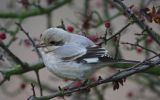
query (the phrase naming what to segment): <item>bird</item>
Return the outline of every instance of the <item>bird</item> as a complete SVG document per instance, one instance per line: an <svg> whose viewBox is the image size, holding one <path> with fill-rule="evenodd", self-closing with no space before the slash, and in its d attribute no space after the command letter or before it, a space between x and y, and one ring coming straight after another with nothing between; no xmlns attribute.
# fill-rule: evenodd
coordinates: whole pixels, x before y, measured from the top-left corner
<svg viewBox="0 0 160 100"><path fill-rule="evenodd" d="M43 59L44 64L52 73L61 78L69 80L84 80L88 79L98 70L106 66L117 62L110 56L108 50L103 47L101 47L97 45L89 39L87 37L73 33L71 33L67 31L60 28L53 27L46 30L40 35L40 41L39 48L38 48L42 56L42 61ZM137 61L131 61L125 60L127 61L121 61L119 62L126 63L137 63Z"/></svg>

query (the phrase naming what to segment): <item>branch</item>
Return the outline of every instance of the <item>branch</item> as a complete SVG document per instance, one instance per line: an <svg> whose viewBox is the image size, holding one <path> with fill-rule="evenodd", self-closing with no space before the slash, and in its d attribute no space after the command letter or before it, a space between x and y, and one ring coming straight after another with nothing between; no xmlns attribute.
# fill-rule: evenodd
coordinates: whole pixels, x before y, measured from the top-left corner
<svg viewBox="0 0 160 100"><path fill-rule="evenodd" d="M34 8L27 10L20 11L18 14L17 11L12 12L10 11L6 12L0 11L0 18L11 18L24 19L29 17L41 15L49 13L58 8L59 8L64 5L72 1L73 0L64 0L60 2L59 1L56 5L52 5L47 8L43 8L43 10L38 8Z"/></svg>
<svg viewBox="0 0 160 100"><path fill-rule="evenodd" d="M39 86L40 92L40 96L43 96L43 91L40 79L39 74L39 70L35 71L37 79L37 80Z"/></svg>
<svg viewBox="0 0 160 100"><path fill-rule="evenodd" d="M32 89L33 93L33 96L36 96L35 90L35 86L32 82L31 84Z"/></svg>
<svg viewBox="0 0 160 100"><path fill-rule="evenodd" d="M15 55L6 47L2 41L0 41L0 47L4 49L8 54L10 56L11 56L12 59L18 64L20 64L23 69L28 69L26 65Z"/></svg>
<svg viewBox="0 0 160 100"><path fill-rule="evenodd" d="M25 33L25 34L31 42L37 53L37 54L39 57L40 59L42 57L39 50L37 49L36 45L30 36L29 33L24 30L20 23L15 23L18 25L16 26L20 26L18 27L22 30L21 31ZM42 87L39 76L39 69L37 70L35 70L36 75L39 86L40 90L40 96L44 95L43 94L43 90Z"/></svg>
<svg viewBox="0 0 160 100"><path fill-rule="evenodd" d="M135 22L131 22L129 23L120 30L115 34L108 38L106 41L108 41L113 38L120 34L122 33L120 32L122 32L132 24Z"/></svg>
<svg viewBox="0 0 160 100"><path fill-rule="evenodd" d="M119 34L117 38L115 49L116 49L114 58L117 59L118 56L119 58L119 50L120 42L121 34Z"/></svg>
<svg viewBox="0 0 160 100"><path fill-rule="evenodd" d="M140 18L137 18L135 14L129 9L128 8L127 6L126 8L126 4L125 6L121 0L113 0L120 5L124 10L125 11L126 11L128 17L132 19L132 20L136 22L136 23L141 29L146 31L155 41L159 46L160 44L160 36L147 25L144 23L145 22L138 19Z"/></svg>
<svg viewBox="0 0 160 100"><path fill-rule="evenodd" d="M159 54L154 51L144 47L138 44L136 44L125 42L121 42L121 44L127 44L132 46L136 46L141 48L152 53L156 55L157 55Z"/></svg>
<svg viewBox="0 0 160 100"><path fill-rule="evenodd" d="M35 87L39 87L39 85L37 81L36 80L25 75L20 75L19 78L23 80L22 81L28 84L29 83L30 84L31 83L35 85ZM47 82L43 83L41 83L43 88L43 90L44 90L48 92L56 92L57 90L53 88L52 89L49 85L48 87L48 84L44 84Z"/></svg>
<svg viewBox="0 0 160 100"><path fill-rule="evenodd" d="M38 63L31 65L26 65L27 67L27 69L24 69L20 66L22 65L16 65L11 68L10 69L1 71L5 76L9 77L14 75L18 75L28 72L38 70L44 67L44 64L39 62Z"/></svg>
<svg viewBox="0 0 160 100"><path fill-rule="evenodd" d="M23 33L24 31L24 33L28 38L31 42L36 51L38 56L39 56L40 59L41 57L41 55L39 51L36 46L36 45L32 39L29 35L29 33L24 30L20 23L16 23L16 25L20 28Z"/></svg>
<svg viewBox="0 0 160 100"><path fill-rule="evenodd" d="M143 71L151 68L155 67L155 65L160 63L160 60L159 59L154 61L154 63L146 65L145 63L144 65L145 62L150 60L160 55L157 55L153 57L143 61L144 62L141 62L134 66L130 68L126 69L122 71L120 71L105 79L95 81L95 82L89 84L83 85L82 86L71 89L65 90L60 91L55 93L51 95L39 97L32 96L32 100L45 100L52 99L52 98L60 96L60 97L68 94L72 94L71 93L83 90L89 89L94 87L105 83L117 81L121 79L125 78L132 75Z"/></svg>
<svg viewBox="0 0 160 100"><path fill-rule="evenodd" d="M44 66L43 62L38 62L35 64L26 66L29 68L25 69L24 69L20 66L22 65L18 65L14 66L10 69L3 71L1 71L5 76L10 77L14 75L18 75L26 73L32 71L39 70L43 68L44 68ZM145 71L143 72L148 73L155 75L160 75L160 69L158 65L156 67ZM112 67L117 68L125 69L131 67L129 66L133 66L133 64L128 64L126 63L122 64L118 63L120 64L115 64L111 65Z"/></svg>

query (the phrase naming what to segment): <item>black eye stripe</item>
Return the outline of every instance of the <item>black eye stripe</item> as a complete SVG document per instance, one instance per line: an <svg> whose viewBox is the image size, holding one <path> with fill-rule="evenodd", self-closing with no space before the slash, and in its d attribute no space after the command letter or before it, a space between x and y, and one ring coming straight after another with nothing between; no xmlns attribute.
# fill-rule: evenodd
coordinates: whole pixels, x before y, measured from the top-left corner
<svg viewBox="0 0 160 100"><path fill-rule="evenodd" d="M52 41L48 42L53 45L62 45L64 43L61 41L56 41L58 42Z"/></svg>
<svg viewBox="0 0 160 100"><path fill-rule="evenodd" d="M52 41L48 43L52 44L56 44L55 43L54 41Z"/></svg>

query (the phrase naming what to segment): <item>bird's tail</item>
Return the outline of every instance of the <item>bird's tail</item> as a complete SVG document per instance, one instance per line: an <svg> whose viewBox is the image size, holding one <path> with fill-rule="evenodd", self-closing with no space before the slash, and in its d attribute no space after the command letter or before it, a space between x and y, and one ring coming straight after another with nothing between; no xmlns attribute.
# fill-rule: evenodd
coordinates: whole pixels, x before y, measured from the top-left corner
<svg viewBox="0 0 160 100"><path fill-rule="evenodd" d="M142 61L132 60L121 59L107 58L99 58L100 61L103 62L117 63L136 63L134 64L139 63Z"/></svg>
<svg viewBox="0 0 160 100"><path fill-rule="evenodd" d="M111 58L105 57L107 58L102 57L98 59L100 60L99 61L101 62L97 63L96 68L99 68L97 69L104 67L105 67L116 64L122 64L126 65L130 64L134 65L141 62L141 61L132 60L118 59Z"/></svg>

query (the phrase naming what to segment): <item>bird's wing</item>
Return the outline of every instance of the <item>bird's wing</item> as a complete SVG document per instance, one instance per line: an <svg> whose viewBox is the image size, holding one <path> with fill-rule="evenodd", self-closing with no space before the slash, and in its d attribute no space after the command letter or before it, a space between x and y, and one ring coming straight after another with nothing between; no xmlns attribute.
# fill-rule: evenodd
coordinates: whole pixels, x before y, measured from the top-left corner
<svg viewBox="0 0 160 100"><path fill-rule="evenodd" d="M85 61L87 63L97 63L97 62L105 60L105 61L113 59L109 54L107 50L104 48L97 46L95 47L90 47L86 48L87 50L86 54L85 54L77 59L78 62Z"/></svg>
<svg viewBox="0 0 160 100"><path fill-rule="evenodd" d="M84 47L89 47L96 46L95 43L86 37L76 34L70 34L70 38L69 39L70 43L75 43L83 46Z"/></svg>
<svg viewBox="0 0 160 100"><path fill-rule="evenodd" d="M82 46L77 45L73 44L66 44L64 45L60 47L59 47L53 51L54 54L61 59L68 61L74 60L86 54L87 51L86 48L85 48Z"/></svg>
<svg viewBox="0 0 160 100"><path fill-rule="evenodd" d="M108 51L104 48L98 47L91 47L85 48L81 46L72 44L66 44L54 50L54 54L56 55L62 59L68 61L72 61L83 62L85 61L87 63L96 63L100 60L103 60L105 57L105 60L108 59L112 58L108 55Z"/></svg>
<svg viewBox="0 0 160 100"><path fill-rule="evenodd" d="M107 63L108 64L112 64L116 62L117 63L138 63L139 61L128 60L122 59L115 59L111 57L106 49L98 46L92 47L88 47L86 48L82 46L75 44L66 44L54 50L53 52L56 56L65 61L77 61L75 62L79 63L96 64L101 62L103 64Z"/></svg>

